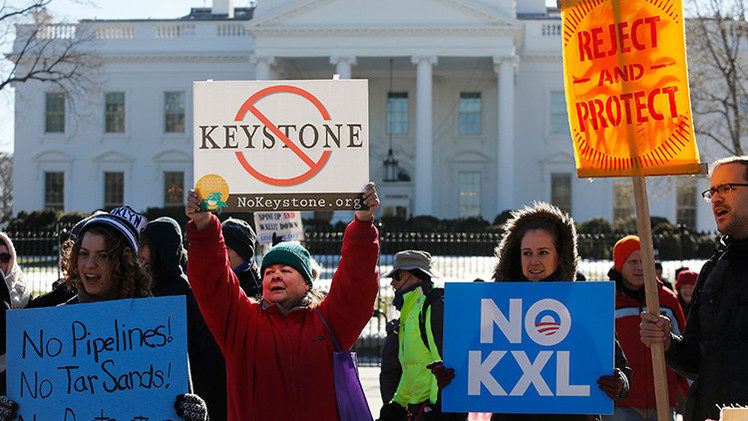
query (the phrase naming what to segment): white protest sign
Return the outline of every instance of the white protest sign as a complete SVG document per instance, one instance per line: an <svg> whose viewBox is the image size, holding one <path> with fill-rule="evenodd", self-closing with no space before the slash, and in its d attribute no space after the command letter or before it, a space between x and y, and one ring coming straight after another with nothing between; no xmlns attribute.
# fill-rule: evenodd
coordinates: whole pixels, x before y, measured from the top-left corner
<svg viewBox="0 0 748 421"><path fill-rule="evenodd" d="M358 210L363 208L362 192L369 178L368 82L364 80L287 80L283 81L216 81L194 82L194 166L195 188L205 210L256 211Z"/></svg>
<svg viewBox="0 0 748 421"><path fill-rule="evenodd" d="M174 405L176 396L188 392L186 305L185 296L118 300L35 309L7 311L7 382L8 396L19 404L19 420L61 420L65 421L98 420L178 420Z"/></svg>
<svg viewBox="0 0 748 421"><path fill-rule="evenodd" d="M303 241L304 235L302 221L300 212L254 212L254 220L257 231L258 242L262 244L268 244L273 242L273 233L278 237L282 237L282 241Z"/></svg>

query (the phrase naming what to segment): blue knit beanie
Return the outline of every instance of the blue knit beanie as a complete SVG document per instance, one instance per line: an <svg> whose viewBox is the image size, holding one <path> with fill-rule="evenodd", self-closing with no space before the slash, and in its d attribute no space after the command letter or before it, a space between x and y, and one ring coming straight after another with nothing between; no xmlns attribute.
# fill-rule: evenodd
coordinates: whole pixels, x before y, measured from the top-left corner
<svg viewBox="0 0 748 421"><path fill-rule="evenodd" d="M270 266L276 264L282 264L290 266L300 272L307 282L311 284L313 279L312 272L311 257L309 253L304 247L297 243L291 242L282 242L270 249L263 257L260 272L263 277L265 269Z"/></svg>

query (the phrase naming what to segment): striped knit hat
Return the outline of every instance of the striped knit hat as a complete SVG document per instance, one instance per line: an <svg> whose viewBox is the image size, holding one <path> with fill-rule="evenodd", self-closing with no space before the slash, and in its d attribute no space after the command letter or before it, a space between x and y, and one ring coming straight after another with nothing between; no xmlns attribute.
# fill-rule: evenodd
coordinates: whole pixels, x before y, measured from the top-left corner
<svg viewBox="0 0 748 421"><path fill-rule="evenodd" d="M80 238L89 227L96 225L101 225L112 229L137 253L140 234L147 224L147 219L143 215L136 212L128 206L124 206L113 209L109 212L98 212L86 219L81 228L79 234Z"/></svg>

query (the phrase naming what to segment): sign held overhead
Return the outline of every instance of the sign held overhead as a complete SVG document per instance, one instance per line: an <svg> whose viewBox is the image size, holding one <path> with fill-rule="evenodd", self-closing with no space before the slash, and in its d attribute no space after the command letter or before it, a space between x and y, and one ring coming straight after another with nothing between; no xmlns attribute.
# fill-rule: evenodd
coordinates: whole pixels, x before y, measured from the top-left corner
<svg viewBox="0 0 748 421"><path fill-rule="evenodd" d="M369 179L368 85L366 80L302 80L298 81L210 81L194 83L194 169L196 190L206 210L247 211L321 210L355 210L364 208L361 192Z"/></svg>

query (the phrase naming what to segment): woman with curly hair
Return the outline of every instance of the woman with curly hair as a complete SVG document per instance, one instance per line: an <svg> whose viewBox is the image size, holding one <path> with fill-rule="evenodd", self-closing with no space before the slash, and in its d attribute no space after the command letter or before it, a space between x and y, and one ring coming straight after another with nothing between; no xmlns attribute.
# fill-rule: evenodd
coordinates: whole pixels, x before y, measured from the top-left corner
<svg viewBox="0 0 748 421"><path fill-rule="evenodd" d="M98 212L84 222L77 237L68 241L64 249L63 272L65 281L69 287L73 288L79 293L67 303L83 303L116 299L148 297L152 295L150 291L150 277L138 261L137 256L139 233L147 222L146 218L126 206L114 209L110 213Z"/></svg>
<svg viewBox="0 0 748 421"><path fill-rule="evenodd" d="M121 299L151 297L150 286L151 278L138 261L137 254L140 234L147 222L146 218L133 210L127 205L107 212L100 211L82 221L80 227L76 227L77 234L67 241L63 250L62 265L65 283L77 291L76 295L65 304L87 303ZM198 395L188 393L177 396L174 405L179 416L189 421L207 421L207 406ZM15 419L19 405L6 396L0 396L0 421L9 421Z"/></svg>
<svg viewBox="0 0 748 421"><path fill-rule="evenodd" d="M512 217L504 225L505 234L495 250L497 261L492 278L496 282L525 282L576 281L578 276L577 234L573 219L558 208L545 202L534 202L532 206L527 206L512 212ZM628 395L631 373L624 354L616 338L615 343L615 365L612 375L601 375L598 380L598 387L615 401L624 398ZM491 421L534 421L538 420L571 421L584 421L592 419L600 419L600 415L554 414L507 414L493 413ZM440 388L446 387L454 377L454 369L445 367L440 360L427 366L436 377Z"/></svg>

